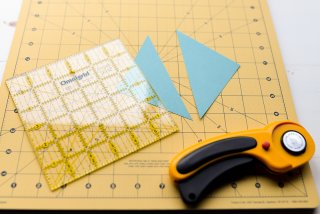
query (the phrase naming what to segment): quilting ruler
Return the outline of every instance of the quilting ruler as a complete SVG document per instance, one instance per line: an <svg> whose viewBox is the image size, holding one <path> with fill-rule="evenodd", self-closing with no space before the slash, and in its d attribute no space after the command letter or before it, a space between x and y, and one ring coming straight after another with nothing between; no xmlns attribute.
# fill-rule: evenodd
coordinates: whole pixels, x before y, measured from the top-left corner
<svg viewBox="0 0 320 214"><path fill-rule="evenodd" d="M44 66L13 78L6 81L9 90L29 140L39 161L41 168L51 190L55 190L73 181L136 151L177 131L177 127L169 113L165 109L148 104L148 100L155 100L159 103L157 96L120 40L114 40L102 45Z"/></svg>
<svg viewBox="0 0 320 214"><path fill-rule="evenodd" d="M266 0L110 0L68 0L26 0L23 4L11 52L3 80L11 78L24 72L117 38L125 44L132 56L135 56L146 36L150 36L186 105L192 117L192 121L173 116L179 127L179 132L145 148L140 151L80 179L55 191L50 191L44 178L5 84L1 86L0 114L1 118L0 159L0 208L30 209L187 209L168 175L168 164L173 155L184 148L206 138L228 132L261 127L272 121L286 119L296 120L294 109L284 69L267 5ZM309 208L317 205L316 189L309 166L300 169L284 175L269 175L263 171L253 170L241 180L236 178L213 192L199 205L198 209L287 208ZM198 118L175 31L178 29L240 64L240 68L202 120Z"/></svg>

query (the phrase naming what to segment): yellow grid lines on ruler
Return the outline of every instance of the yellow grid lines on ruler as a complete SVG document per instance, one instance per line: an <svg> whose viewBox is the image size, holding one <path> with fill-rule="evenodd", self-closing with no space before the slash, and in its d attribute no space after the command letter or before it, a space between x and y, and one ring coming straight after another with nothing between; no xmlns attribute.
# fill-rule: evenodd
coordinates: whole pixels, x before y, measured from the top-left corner
<svg viewBox="0 0 320 214"><path fill-rule="evenodd" d="M177 127L167 111L157 107L153 107L145 101L150 96L157 98L155 94L142 75L120 42L117 40L87 51L11 79L6 82L17 106L27 133L33 145L41 166L52 190L56 189L76 179L164 137L176 131ZM45 132L49 141L37 137L41 132ZM97 110L97 104L105 104L103 112ZM96 133L102 133L103 139L95 138ZM42 74L47 75L44 81L37 78ZM134 74L130 80L127 74L130 72ZM102 155L109 152L113 155ZM155 115L148 116L151 111ZM110 55L110 51L117 52ZM107 114L101 117L100 113ZM102 149L105 144L109 146Z"/></svg>

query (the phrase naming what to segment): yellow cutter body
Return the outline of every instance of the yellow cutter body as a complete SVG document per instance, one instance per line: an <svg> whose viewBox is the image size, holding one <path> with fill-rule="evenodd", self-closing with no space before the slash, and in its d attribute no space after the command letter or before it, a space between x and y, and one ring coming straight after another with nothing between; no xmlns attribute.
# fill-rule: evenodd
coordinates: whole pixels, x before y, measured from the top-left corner
<svg viewBox="0 0 320 214"><path fill-rule="evenodd" d="M176 155L171 162L169 172L172 179L178 183L188 179L198 172L205 169L208 165L212 165L216 162L233 157L248 156L258 160L264 164L270 170L277 173L284 173L300 166L309 161L314 153L315 147L313 140L309 133L300 124L290 121L279 121L271 123L263 128L239 132L231 133L211 138L199 143L195 144ZM237 145L236 139L239 143L244 143L244 148L240 147L234 150L230 151L225 147ZM218 154L214 154L218 149L222 150ZM251 144L247 142L244 141L251 141Z"/></svg>

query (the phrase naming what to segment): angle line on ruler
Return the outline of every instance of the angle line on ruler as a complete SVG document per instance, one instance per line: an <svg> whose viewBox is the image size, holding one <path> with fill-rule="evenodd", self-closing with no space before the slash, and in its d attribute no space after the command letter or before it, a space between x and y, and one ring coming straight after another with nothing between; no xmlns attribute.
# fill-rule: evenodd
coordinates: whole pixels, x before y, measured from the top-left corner
<svg viewBox="0 0 320 214"><path fill-rule="evenodd" d="M152 107L139 97L145 92L133 93L135 87L143 86L156 97L153 91L119 40L94 48L8 80L7 84L19 112L29 138L35 150L42 169L51 189L55 189L103 166L135 151L176 131L176 126L168 112L160 108ZM136 76L133 83L127 84L124 80L125 73L134 71ZM95 130L95 141L89 137L91 130ZM109 110L101 112L99 105L101 105ZM67 127L69 127L69 132L61 131ZM64 145L67 139L67 145L73 142L71 147ZM41 89L46 89L43 95ZM121 86L122 82L126 86ZM45 134L45 139L41 136Z"/></svg>

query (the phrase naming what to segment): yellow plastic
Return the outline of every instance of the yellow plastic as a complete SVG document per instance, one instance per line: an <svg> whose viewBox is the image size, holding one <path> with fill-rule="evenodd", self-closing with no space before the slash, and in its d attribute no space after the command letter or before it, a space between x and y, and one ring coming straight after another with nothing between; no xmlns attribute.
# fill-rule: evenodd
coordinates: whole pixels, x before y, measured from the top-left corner
<svg viewBox="0 0 320 214"><path fill-rule="evenodd" d="M191 146L178 154L172 159L169 170L171 178L176 181L185 179L195 173L208 164L219 159L226 157L226 156L216 159L186 174L181 174L177 169L177 165L181 159L196 150L206 145L222 139L242 136L255 138L258 144L255 148L241 152L232 154L230 155L238 155L240 154L253 156L263 163L272 171L280 173L283 173L298 167L309 161L314 153L315 149L314 141L306 129L297 123L290 121L279 121L277 122L273 122L261 129L255 129L246 131L231 133L208 139L200 143ZM281 145L281 138L283 134L289 130L296 131L303 135L307 143L305 152L299 155L293 155L287 152ZM261 146L265 142L269 142L270 146L268 150L266 150Z"/></svg>

